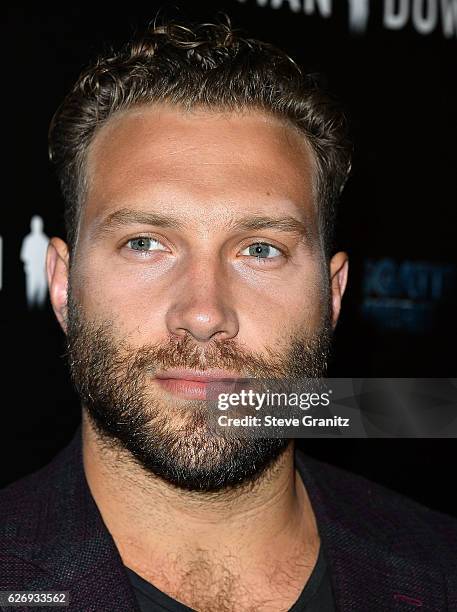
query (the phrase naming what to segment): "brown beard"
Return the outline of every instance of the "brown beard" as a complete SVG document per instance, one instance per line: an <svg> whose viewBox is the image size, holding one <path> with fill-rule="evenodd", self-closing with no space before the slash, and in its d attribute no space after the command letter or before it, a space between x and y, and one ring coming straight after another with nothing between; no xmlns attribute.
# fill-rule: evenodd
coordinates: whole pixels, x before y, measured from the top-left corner
<svg viewBox="0 0 457 612"><path fill-rule="evenodd" d="M121 444L145 470L180 488L194 491L213 492L253 482L284 453L290 441L283 438L260 438L246 437L219 430L216 434L209 424L208 408L203 401L164 399L153 387L152 378L155 372L174 368L197 369L224 369L239 373L240 377L259 379L286 379L319 378L325 374L331 339L330 309L329 304L319 330L312 334L291 337L286 349L280 351L269 348L262 354L251 352L234 339L208 342L205 347L198 346L189 335L163 343L150 343L137 347L128 344L127 337L117 332L113 320L88 321L69 290L67 316L67 354L72 378L91 422L104 444L114 447Z"/></svg>

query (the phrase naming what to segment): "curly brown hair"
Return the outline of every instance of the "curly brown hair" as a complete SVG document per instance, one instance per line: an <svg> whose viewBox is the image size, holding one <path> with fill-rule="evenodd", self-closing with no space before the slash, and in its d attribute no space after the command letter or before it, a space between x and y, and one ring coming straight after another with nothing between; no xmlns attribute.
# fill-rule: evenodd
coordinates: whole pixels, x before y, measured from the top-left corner
<svg viewBox="0 0 457 612"><path fill-rule="evenodd" d="M75 246L80 212L86 193L85 163L87 150L95 134L115 113L140 105L165 102L187 108L198 106L226 110L250 108L265 111L296 127L304 134L314 151L317 168L315 186L323 242L328 256L331 250L337 201L350 172L352 146L349 140L346 118L339 106L319 85L314 75L306 75L286 53L270 44L242 36L227 23L187 25L175 22L152 26L116 51L110 50L82 72L53 117L49 129L49 157L55 165L65 204L65 223L70 254Z"/></svg>

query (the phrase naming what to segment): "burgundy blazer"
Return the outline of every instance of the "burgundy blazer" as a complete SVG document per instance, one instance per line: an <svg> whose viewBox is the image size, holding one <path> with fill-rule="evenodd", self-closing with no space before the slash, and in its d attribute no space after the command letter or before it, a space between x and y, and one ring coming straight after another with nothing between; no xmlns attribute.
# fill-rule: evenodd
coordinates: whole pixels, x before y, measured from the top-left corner
<svg viewBox="0 0 457 612"><path fill-rule="evenodd" d="M429 509L366 479L310 458L296 450L296 461L300 468L316 516L322 544L331 575L336 608L340 612L445 612L457 612L457 520ZM140 612L119 553L91 495L84 474L81 449L81 427L70 442L46 467L0 490L0 590L70 591L70 611L87 612ZM29 611L33 608L6 608L4 609Z"/></svg>

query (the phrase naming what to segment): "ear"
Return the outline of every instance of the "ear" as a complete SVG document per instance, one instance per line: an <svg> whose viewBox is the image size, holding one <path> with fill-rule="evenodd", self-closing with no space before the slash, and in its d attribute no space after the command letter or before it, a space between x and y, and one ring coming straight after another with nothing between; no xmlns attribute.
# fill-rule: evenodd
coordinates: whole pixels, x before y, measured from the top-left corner
<svg viewBox="0 0 457 612"><path fill-rule="evenodd" d="M343 251L335 253L330 262L330 278L332 297L332 327L335 328L340 314L342 298L346 287L348 272L348 255Z"/></svg>
<svg viewBox="0 0 457 612"><path fill-rule="evenodd" d="M54 237L50 241L47 251L46 262L46 268L50 298L53 309L60 325L66 334L67 329L67 296L69 272L69 253L68 248L65 242L59 238Z"/></svg>

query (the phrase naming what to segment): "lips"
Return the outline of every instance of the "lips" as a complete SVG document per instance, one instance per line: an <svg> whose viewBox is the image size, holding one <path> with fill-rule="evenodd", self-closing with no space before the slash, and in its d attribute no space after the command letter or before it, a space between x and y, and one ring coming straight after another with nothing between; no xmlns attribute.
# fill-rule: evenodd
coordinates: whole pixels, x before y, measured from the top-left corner
<svg viewBox="0 0 457 612"><path fill-rule="evenodd" d="M191 399L202 400L214 398L220 393L230 393L234 388L239 377L233 373L221 370L204 371L186 370L168 370L168 371L157 374L154 379L161 389L173 395L182 399Z"/></svg>

